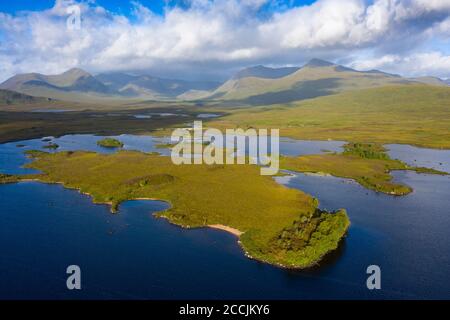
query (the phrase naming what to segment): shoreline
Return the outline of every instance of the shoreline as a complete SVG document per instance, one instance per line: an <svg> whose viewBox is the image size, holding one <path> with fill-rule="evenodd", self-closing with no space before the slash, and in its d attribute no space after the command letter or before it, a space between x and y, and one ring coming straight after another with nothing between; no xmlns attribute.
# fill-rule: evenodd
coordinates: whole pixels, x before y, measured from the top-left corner
<svg viewBox="0 0 450 320"><path fill-rule="evenodd" d="M214 224L212 225L208 225L207 227L214 229L225 231L234 235L238 237L238 238L245 233L235 228L230 227L225 225L219 224Z"/></svg>
<svg viewBox="0 0 450 320"><path fill-rule="evenodd" d="M347 236L349 227L352 224L349 222L343 235L339 240L336 247L323 255L317 260L307 265L303 266L287 265L273 261L270 261L261 257L254 257L248 252L240 241L240 237L245 233L235 228L220 224L216 224L194 227L187 225L182 225L174 222L168 217L163 214L165 210L153 213L153 217L165 219L168 223L183 229L210 228L210 229L221 230L229 233L237 237L237 242L244 254L248 259L275 267L288 270L307 270L319 266L324 257L336 251L340 247ZM78 188L68 187L62 182L50 182L38 179L39 178L26 178L12 183L31 182L36 182L46 184L51 184L60 185L69 190L73 190L83 195L90 197L93 204L106 205L110 207L111 214L116 214L119 210L114 210L113 203L109 202L95 202L93 196L87 192L83 192ZM160 199L140 197L126 200L121 202L140 200L149 201L160 201L170 203L170 202Z"/></svg>

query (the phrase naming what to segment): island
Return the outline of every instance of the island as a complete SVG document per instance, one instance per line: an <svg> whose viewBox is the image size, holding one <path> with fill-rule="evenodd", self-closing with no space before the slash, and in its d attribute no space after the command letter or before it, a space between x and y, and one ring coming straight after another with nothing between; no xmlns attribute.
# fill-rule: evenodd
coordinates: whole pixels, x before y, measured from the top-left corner
<svg viewBox="0 0 450 320"><path fill-rule="evenodd" d="M59 148L59 145L55 143L50 143L42 147L45 149L50 149L55 150Z"/></svg>
<svg viewBox="0 0 450 320"><path fill-rule="evenodd" d="M281 157L280 162L280 167L286 170L309 173L329 174L338 177L351 179L357 182L364 187L375 191L398 196L405 195L412 192L412 188L405 185L393 182L393 178L390 173L395 170L411 170L420 173L447 175L448 173L439 171L434 169L419 167L412 167L399 160L391 159L382 145L371 143L349 143L344 146L344 151L341 153L330 153L315 155L311 155L296 157Z"/></svg>
<svg viewBox="0 0 450 320"><path fill-rule="evenodd" d="M62 183L65 187L76 189L83 193L91 195L95 203L110 204L112 212L116 212L123 201L135 199L162 200L167 202L171 205L170 209L156 214L157 217L165 218L171 223L187 228L209 227L222 229L234 234L248 257L281 267L302 269L317 265L327 254L337 249L341 241L345 236L350 224L349 219L344 208L335 212L320 211L318 200L303 192L280 185L272 177L260 175L260 167L256 165L194 165L178 166L173 164L170 158L134 151L119 151L113 154L104 154L82 151L57 152L52 154L42 151L31 151L26 154L34 160L25 166L39 170L41 174L33 174L5 177L4 182L14 182L18 180L34 180L46 183Z"/></svg>
<svg viewBox="0 0 450 320"><path fill-rule="evenodd" d="M121 148L123 147L123 143L120 141L116 139L112 138L105 138L98 141L97 140L97 145L107 148Z"/></svg>

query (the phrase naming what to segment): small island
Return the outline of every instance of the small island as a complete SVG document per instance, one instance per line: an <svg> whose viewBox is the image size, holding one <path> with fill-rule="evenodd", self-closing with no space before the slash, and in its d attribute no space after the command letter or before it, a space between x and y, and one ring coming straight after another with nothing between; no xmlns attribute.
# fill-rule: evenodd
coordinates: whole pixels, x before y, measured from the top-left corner
<svg viewBox="0 0 450 320"><path fill-rule="evenodd" d="M43 146L44 149L48 149L55 150L59 148L59 145L55 143L50 143L47 145Z"/></svg>
<svg viewBox="0 0 450 320"><path fill-rule="evenodd" d="M123 147L123 143L120 141L116 139L112 138L105 138L98 141L97 140L97 145L102 147L109 148L121 148Z"/></svg>

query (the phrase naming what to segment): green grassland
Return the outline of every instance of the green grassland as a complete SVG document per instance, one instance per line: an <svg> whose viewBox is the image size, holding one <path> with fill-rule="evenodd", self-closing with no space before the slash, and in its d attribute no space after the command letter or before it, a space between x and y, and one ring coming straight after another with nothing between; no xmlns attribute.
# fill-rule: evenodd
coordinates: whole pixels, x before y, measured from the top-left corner
<svg viewBox="0 0 450 320"><path fill-rule="evenodd" d="M158 199L168 201L171 205L170 210L157 214L175 224L186 227L202 227L210 225L224 225L241 231L240 243L249 256L259 260L286 267L305 268L317 263L329 252L337 248L349 225L349 221L344 209L334 214L318 210L318 201L305 193L279 185L272 178L260 175L260 167L255 165L191 165L177 166L167 157L132 151L120 151L110 155L105 155L89 152L63 152L51 154L39 150L26 153L35 160L26 166L40 170L42 174L20 176L20 179L35 179L48 183L63 183L65 187L78 189L82 192L91 195L95 203L108 203L115 211L121 202L131 199ZM17 177L4 176L4 182L14 182Z"/></svg>
<svg viewBox="0 0 450 320"><path fill-rule="evenodd" d="M450 149L450 87L419 85L399 85L359 90L282 105L228 110L230 115L211 121L209 127L232 128L238 127L245 128L279 128L282 136L288 136L294 138L312 140L325 140L329 139L359 142L393 143L408 144L424 147Z"/></svg>
<svg viewBox="0 0 450 320"><path fill-rule="evenodd" d="M419 173L424 173L446 175L447 173L432 169L417 167L411 167L401 161L392 159L384 152L386 151L381 145L373 144L349 143L344 148L344 152L339 154L335 153L329 154L312 155L297 157L281 157L280 162L280 168L298 172L308 172L328 174L338 177L352 179L367 188L376 191L394 195L406 195L413 190L408 186L393 182L390 172L394 170L413 170Z"/></svg>

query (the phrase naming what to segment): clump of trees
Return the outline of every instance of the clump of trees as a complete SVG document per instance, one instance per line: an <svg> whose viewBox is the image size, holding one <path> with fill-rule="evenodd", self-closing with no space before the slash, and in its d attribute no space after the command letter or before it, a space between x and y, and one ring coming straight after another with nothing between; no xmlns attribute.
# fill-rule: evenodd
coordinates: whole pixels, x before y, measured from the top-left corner
<svg viewBox="0 0 450 320"><path fill-rule="evenodd" d="M298 251L303 250L309 246L315 246L325 244L330 237L334 239L333 234L336 233L336 235L342 234L342 229L346 226L348 219L345 210L330 213L319 209L317 209L309 215L303 215L296 219L291 226L284 229L281 232L275 239L273 239L270 247L275 251L283 250L292 251Z"/></svg>
<svg viewBox="0 0 450 320"><path fill-rule="evenodd" d="M343 155L351 155L358 156L362 158L370 159L389 160L391 159L386 152L386 149L382 146L378 144L370 143L349 143L344 146L344 150Z"/></svg>

